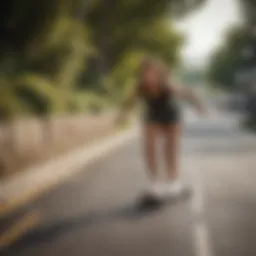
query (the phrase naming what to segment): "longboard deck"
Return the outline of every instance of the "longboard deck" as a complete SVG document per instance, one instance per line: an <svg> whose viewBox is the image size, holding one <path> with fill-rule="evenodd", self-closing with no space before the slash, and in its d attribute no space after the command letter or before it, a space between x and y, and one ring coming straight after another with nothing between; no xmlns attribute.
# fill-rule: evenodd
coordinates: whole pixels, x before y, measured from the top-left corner
<svg viewBox="0 0 256 256"><path fill-rule="evenodd" d="M178 202L182 200L186 200L190 198L192 194L193 190L190 188L185 188L180 194L176 195L167 195L163 197L159 198L156 197L150 194L145 194L141 197L140 198L138 202L140 206L141 207L147 209L152 209L157 208L170 204Z"/></svg>

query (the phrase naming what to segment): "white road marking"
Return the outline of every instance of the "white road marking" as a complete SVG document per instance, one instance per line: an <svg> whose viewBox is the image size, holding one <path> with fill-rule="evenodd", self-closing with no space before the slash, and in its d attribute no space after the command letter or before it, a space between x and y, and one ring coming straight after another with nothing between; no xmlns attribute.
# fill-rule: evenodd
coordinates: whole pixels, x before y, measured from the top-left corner
<svg viewBox="0 0 256 256"><path fill-rule="evenodd" d="M192 210L196 220L194 224L194 233L195 243L196 255L199 256L213 256L213 253L210 242L208 228L207 229L207 224L204 219L204 200L203 195L202 182L200 172L196 167L194 173L193 171L194 177L194 196L191 203Z"/></svg>

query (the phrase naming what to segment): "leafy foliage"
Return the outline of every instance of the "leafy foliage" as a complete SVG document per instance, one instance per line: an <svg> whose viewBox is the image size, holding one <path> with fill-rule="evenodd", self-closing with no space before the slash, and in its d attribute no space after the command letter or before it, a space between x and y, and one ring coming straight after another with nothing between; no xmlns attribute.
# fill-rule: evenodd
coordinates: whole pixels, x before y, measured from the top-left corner
<svg viewBox="0 0 256 256"><path fill-rule="evenodd" d="M142 56L147 53L161 56L171 65L177 64L179 60L179 50L183 40L181 36L173 29L170 17L180 17L193 10L201 4L204 0L195 0L192 5L185 0L111 0L107 1L103 0L46 0L42 1L26 0L22 1L14 0L2 0L0 14L0 33L1 39L0 46L0 92L2 98L0 104L0 118L5 118L27 114L44 115L59 112L86 110L98 110L109 106L108 101L117 102L130 87L138 64Z"/></svg>
<svg viewBox="0 0 256 256"><path fill-rule="evenodd" d="M230 30L228 34L224 45L215 52L212 58L209 70L209 75L211 79L224 87L228 89L232 89L236 83L238 75L245 71L251 67L256 64L255 56L256 52L256 39L249 29L242 27L235 27Z"/></svg>

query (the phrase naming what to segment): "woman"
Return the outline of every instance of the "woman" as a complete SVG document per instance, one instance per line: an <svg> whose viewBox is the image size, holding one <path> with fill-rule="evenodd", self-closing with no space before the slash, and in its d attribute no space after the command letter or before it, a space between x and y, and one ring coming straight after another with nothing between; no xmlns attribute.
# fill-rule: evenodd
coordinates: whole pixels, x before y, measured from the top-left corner
<svg viewBox="0 0 256 256"><path fill-rule="evenodd" d="M180 118L180 111L177 105L177 99L182 98L188 100L197 108L200 113L205 113L205 110L201 102L193 91L186 87L174 85L170 80L167 68L162 62L152 59L147 59L142 65L138 84L135 91L132 96L125 102L123 111L120 114L119 121L123 120L127 113L135 103L137 99L141 99L144 103L145 107L143 127L144 147L145 156L150 182L149 193L154 196L160 197L167 193L178 194L183 191L184 187L179 181L178 155L181 131ZM167 178L165 182L158 180L156 154L156 143L159 136L163 136L164 140L164 157L167 174Z"/></svg>

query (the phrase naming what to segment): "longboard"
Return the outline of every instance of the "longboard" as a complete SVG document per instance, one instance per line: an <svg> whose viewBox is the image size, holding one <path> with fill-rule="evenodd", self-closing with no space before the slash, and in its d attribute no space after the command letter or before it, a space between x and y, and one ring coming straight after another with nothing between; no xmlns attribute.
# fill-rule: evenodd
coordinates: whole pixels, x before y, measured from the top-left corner
<svg viewBox="0 0 256 256"><path fill-rule="evenodd" d="M188 187L189 188L182 189L184 190L180 193L176 195L166 195L160 198L157 197L150 194L145 194L141 196L138 202L138 203L141 208L148 209L155 209L163 206L167 204L170 204L178 202L182 200L185 200L190 198L192 194L193 191L192 188Z"/></svg>

